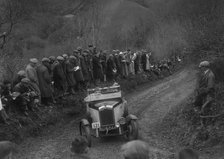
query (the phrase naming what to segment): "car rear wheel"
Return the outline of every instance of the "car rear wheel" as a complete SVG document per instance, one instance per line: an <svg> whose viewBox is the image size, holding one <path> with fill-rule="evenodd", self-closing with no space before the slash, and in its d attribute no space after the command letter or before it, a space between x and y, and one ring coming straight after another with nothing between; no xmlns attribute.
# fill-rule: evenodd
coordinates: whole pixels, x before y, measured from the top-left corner
<svg viewBox="0 0 224 159"><path fill-rule="evenodd" d="M126 135L126 136L129 141L138 139L138 125L136 120L131 120L127 127L128 131Z"/></svg>
<svg viewBox="0 0 224 159"><path fill-rule="evenodd" d="M80 135L86 138L88 143L88 146L91 147L91 135L90 126L89 125L85 125L81 124L80 129Z"/></svg>

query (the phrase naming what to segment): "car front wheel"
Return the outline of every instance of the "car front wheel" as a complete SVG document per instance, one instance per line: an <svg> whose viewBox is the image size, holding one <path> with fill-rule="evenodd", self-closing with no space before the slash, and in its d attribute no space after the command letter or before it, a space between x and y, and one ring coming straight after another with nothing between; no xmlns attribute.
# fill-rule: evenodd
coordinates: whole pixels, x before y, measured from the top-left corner
<svg viewBox="0 0 224 159"><path fill-rule="evenodd" d="M127 127L128 130L126 136L129 141L138 139L138 125L136 120L131 120Z"/></svg>

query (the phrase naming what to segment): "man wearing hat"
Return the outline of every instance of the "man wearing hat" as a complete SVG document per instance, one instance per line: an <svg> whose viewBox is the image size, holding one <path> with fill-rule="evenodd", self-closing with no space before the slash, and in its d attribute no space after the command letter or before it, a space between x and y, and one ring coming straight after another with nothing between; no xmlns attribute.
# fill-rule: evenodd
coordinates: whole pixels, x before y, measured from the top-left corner
<svg viewBox="0 0 224 159"><path fill-rule="evenodd" d="M42 64L40 64L37 68L37 74L39 81L39 86L41 93L41 100L42 104L47 105L49 105L52 101L53 103L53 95L51 87L51 81L52 83L49 71L50 66L50 62L49 58L43 58L42 60Z"/></svg>
<svg viewBox="0 0 224 159"><path fill-rule="evenodd" d="M39 83L36 70L38 62L39 61L35 58L31 58L28 65L27 64L26 70L25 68L27 78L29 79L35 88L37 92L39 92L40 95Z"/></svg>
<svg viewBox="0 0 224 159"><path fill-rule="evenodd" d="M80 47L77 47L78 52L81 52L82 51L82 47L78 46Z"/></svg>
<svg viewBox="0 0 224 159"><path fill-rule="evenodd" d="M87 83L93 82L93 70L92 59L92 55L90 51L89 50L85 50L84 53L84 58L87 68L88 73L87 78L88 76L88 82Z"/></svg>
<svg viewBox="0 0 224 159"><path fill-rule="evenodd" d="M56 96L57 97L62 97L64 94L66 90L66 85L67 83L65 74L63 70L63 64L62 66L64 59L62 56L58 56L57 59L58 62L56 63L54 68L53 71L53 77L54 85Z"/></svg>
<svg viewBox="0 0 224 159"><path fill-rule="evenodd" d="M96 52L93 57L92 60L93 68L93 72L94 80L95 84L97 84L101 81L102 83L104 79L102 66L100 62L100 58L99 56L100 54Z"/></svg>
<svg viewBox="0 0 224 159"><path fill-rule="evenodd" d="M114 82L115 78L116 70L117 72L116 66L114 60L114 56L111 54L110 54L108 59L107 62L106 73L107 77L107 81L112 82Z"/></svg>
<svg viewBox="0 0 224 159"><path fill-rule="evenodd" d="M78 58L76 59L79 59L79 65L81 68L81 72L83 77L82 80L78 81L77 81L80 86L85 89L86 88L86 84L89 80L89 74L87 64L85 59L84 54L86 55L86 51L84 52L80 51L78 54Z"/></svg>
<svg viewBox="0 0 224 159"><path fill-rule="evenodd" d="M65 59L63 60L67 60L68 59L68 55L67 54L63 54L62 57Z"/></svg>
<svg viewBox="0 0 224 159"><path fill-rule="evenodd" d="M13 80L13 83L12 87L13 87L20 82L21 82L22 79L26 77L26 73L25 70L20 70L17 74Z"/></svg>
<svg viewBox="0 0 224 159"><path fill-rule="evenodd" d="M51 68L52 75L53 77L53 72L55 65L59 62L57 61L55 56L51 56L49 57Z"/></svg>
<svg viewBox="0 0 224 159"><path fill-rule="evenodd" d="M74 89L76 85L75 72L74 74L75 70L74 70L76 66L75 64L76 58L75 56L70 56L68 61L66 63L66 72L67 76L68 88L68 92L72 94L76 93L75 92Z"/></svg>
<svg viewBox="0 0 224 159"><path fill-rule="evenodd" d="M75 60L75 67L79 67L79 69L75 70L74 75L75 75L75 79L77 83L76 84L76 90L81 90L79 89L85 86L84 78L84 74L83 73L87 74L86 73L87 69L84 59L84 57L82 55L82 49L83 48L79 47L78 46L77 51L75 55L76 59Z"/></svg>
<svg viewBox="0 0 224 159"><path fill-rule="evenodd" d="M92 53L93 53L93 48L95 47L91 44L89 44L88 47L89 52Z"/></svg>
<svg viewBox="0 0 224 159"><path fill-rule="evenodd" d="M142 141L138 140L133 140L135 141L131 141L123 145L121 149L122 153L124 157L124 159L149 159L149 149L148 144Z"/></svg>
<svg viewBox="0 0 224 159"><path fill-rule="evenodd" d="M31 83L31 81L27 78L23 78L14 88L14 92L17 92L21 94L16 98L15 103L15 104L19 106L20 111L21 111L26 115L28 115L27 111L29 110L33 110L34 105L39 103L39 97L38 92L35 91L35 89Z"/></svg>
<svg viewBox="0 0 224 159"><path fill-rule="evenodd" d="M99 57L100 58L100 62L102 67L103 77L104 75L104 81L106 81L106 74L107 64L107 60L106 51L102 51L101 49Z"/></svg>
<svg viewBox="0 0 224 159"><path fill-rule="evenodd" d="M201 76L199 80L198 89L198 95L196 97L194 105L199 109L200 109L201 113L204 113L204 109L210 105L214 98L215 88L215 76L211 69L210 68L210 63L208 61L204 61L199 64L199 67L201 71Z"/></svg>
<svg viewBox="0 0 224 159"><path fill-rule="evenodd" d="M27 78L29 78L31 82L36 83L38 85L39 84L37 76L36 69L38 62L39 61L35 58L31 58L28 65L27 64L26 70Z"/></svg>

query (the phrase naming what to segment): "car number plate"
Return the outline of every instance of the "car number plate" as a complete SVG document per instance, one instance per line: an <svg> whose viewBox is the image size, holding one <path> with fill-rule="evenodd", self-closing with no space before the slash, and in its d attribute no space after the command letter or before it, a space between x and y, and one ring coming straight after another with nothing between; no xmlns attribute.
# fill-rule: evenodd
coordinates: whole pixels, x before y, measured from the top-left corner
<svg viewBox="0 0 224 159"><path fill-rule="evenodd" d="M93 123L92 124L92 129L96 129L100 128L100 123L99 122L95 122Z"/></svg>

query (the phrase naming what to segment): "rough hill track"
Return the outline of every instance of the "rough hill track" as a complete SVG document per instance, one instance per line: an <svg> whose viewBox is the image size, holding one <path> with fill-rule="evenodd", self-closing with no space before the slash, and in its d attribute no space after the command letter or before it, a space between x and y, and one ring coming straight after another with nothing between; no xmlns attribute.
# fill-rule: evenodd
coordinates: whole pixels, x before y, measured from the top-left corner
<svg viewBox="0 0 224 159"><path fill-rule="evenodd" d="M142 87L136 91L127 95L126 98L129 104L129 109L131 113L135 114L139 117L140 137L149 143L150 147L150 151L155 158L159 159L165 157L169 157L175 151L178 146L171 142L162 140L153 130L164 118L171 109L181 104L194 90L196 82L196 73L193 69L189 68L181 71L163 80L152 86L146 86ZM28 140L21 145L20 152L15 158L22 159L68 159L72 158L69 150L70 144L75 135L79 134L78 129L77 121L71 121L69 124L62 125L55 129L47 135L40 137L36 138L32 138ZM88 155L93 159L113 159L122 158L120 151L120 146L126 141L121 137L117 137L115 138L97 139L93 139L93 146L90 150Z"/></svg>

